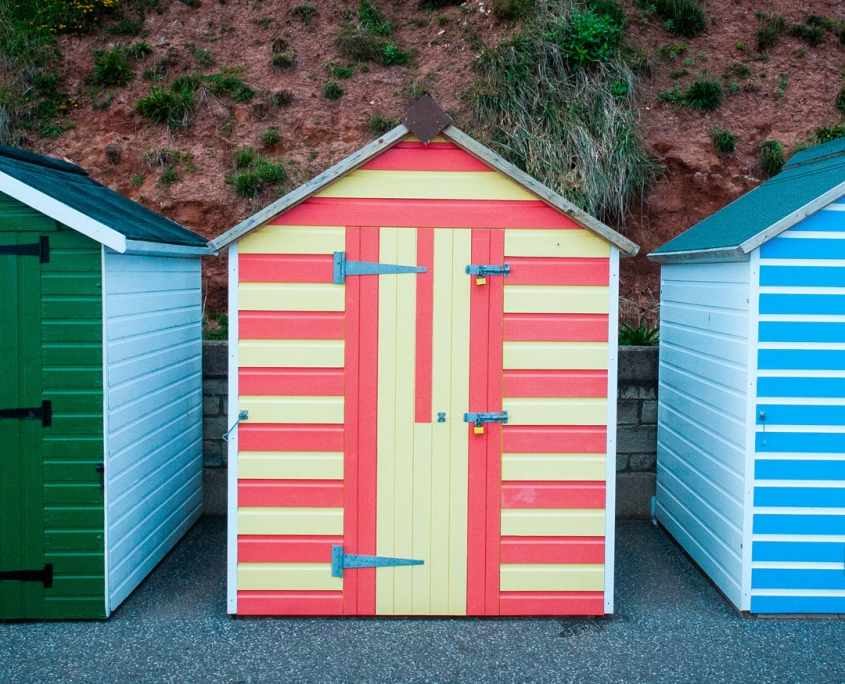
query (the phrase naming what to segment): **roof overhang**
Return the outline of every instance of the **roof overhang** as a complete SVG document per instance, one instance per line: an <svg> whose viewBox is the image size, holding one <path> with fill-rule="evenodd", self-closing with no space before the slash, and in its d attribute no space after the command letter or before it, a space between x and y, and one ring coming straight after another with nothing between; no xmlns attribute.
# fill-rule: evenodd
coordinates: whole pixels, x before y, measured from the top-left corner
<svg viewBox="0 0 845 684"><path fill-rule="evenodd" d="M167 243L159 243L126 239L126 248L123 254L130 255L140 255L151 256L174 257L209 256L218 254L209 246L204 247L194 246L178 245Z"/></svg>

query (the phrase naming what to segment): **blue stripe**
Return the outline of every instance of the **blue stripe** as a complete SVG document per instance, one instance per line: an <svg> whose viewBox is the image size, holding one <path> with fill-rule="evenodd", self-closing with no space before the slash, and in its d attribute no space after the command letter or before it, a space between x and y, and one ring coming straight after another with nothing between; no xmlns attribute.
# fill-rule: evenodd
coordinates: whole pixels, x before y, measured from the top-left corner
<svg viewBox="0 0 845 684"><path fill-rule="evenodd" d="M845 597L829 597L815 596L811 597L791 596L780 597L776 596L752 596L750 609L752 613L766 614L783 613L807 614L812 613L845 613Z"/></svg>
<svg viewBox="0 0 845 684"><path fill-rule="evenodd" d="M845 433L795 433L773 432L758 432L755 436L756 449L758 453L774 453L785 452L808 453L845 453Z"/></svg>
<svg viewBox="0 0 845 684"><path fill-rule="evenodd" d="M760 286L816 287L845 287L845 269L838 267L814 266L762 266L760 274Z"/></svg>
<svg viewBox="0 0 845 684"><path fill-rule="evenodd" d="M792 377L787 378L781 377L759 377L758 382L758 397L841 398L845 398L845 378L828 378L814 377L810 378Z"/></svg>
<svg viewBox="0 0 845 684"><path fill-rule="evenodd" d="M819 425L828 426L845 425L845 406L809 405L783 405L759 404L757 408L756 421L758 425ZM760 412L765 412L765 421L761 417Z"/></svg>
<svg viewBox="0 0 845 684"><path fill-rule="evenodd" d="M845 572L841 569L752 569L751 589L845 589Z"/></svg>
<svg viewBox="0 0 845 684"><path fill-rule="evenodd" d="M769 534L830 535L840 535L845 534L845 515L828 514L810 515L776 514L754 513L753 532L757 534ZM845 579L845 572L840 572Z"/></svg>
<svg viewBox="0 0 845 684"><path fill-rule="evenodd" d="M786 233L793 232L811 231L826 232L845 232L845 212L836 212L818 211L789 229Z"/></svg>
<svg viewBox="0 0 845 684"><path fill-rule="evenodd" d="M845 480L845 461L831 460L772 460L758 458L755 462L755 479L762 480L827 480L838 481Z"/></svg>
<svg viewBox="0 0 845 684"><path fill-rule="evenodd" d="M764 342L830 342L837 343L845 341L845 323L817 322L786 322L762 321L759 325L759 341Z"/></svg>
<svg viewBox="0 0 845 684"><path fill-rule="evenodd" d="M752 561L801 562L845 562L845 544L841 542L784 542L754 541L752 545Z"/></svg>
<svg viewBox="0 0 845 684"><path fill-rule="evenodd" d="M771 240L761 246L761 258L798 259L845 259L845 240L831 239L802 239L779 237Z"/></svg>
<svg viewBox="0 0 845 684"><path fill-rule="evenodd" d="M759 487L754 488L754 505L762 507L802 507L825 508L845 508L845 488L790 487ZM845 561L845 554L839 560Z"/></svg>
<svg viewBox="0 0 845 684"><path fill-rule="evenodd" d="M758 368L768 370L845 370L845 350L830 350L824 349L818 350L796 349L759 349L758 354Z"/></svg>
<svg viewBox="0 0 845 684"><path fill-rule="evenodd" d="M845 314L845 295L818 294L772 294L762 293L760 297L760 314L795 314L818 315L840 315Z"/></svg>

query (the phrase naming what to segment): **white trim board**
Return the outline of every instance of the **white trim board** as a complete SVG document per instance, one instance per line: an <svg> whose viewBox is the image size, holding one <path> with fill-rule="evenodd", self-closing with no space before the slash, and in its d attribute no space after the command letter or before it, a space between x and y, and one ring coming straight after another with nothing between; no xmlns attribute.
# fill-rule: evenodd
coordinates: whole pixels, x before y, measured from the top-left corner
<svg viewBox="0 0 845 684"><path fill-rule="evenodd" d="M606 614L612 614L614 610L615 565L616 467L616 440L618 365L618 310L619 288L619 262L620 250L612 245L610 256L609 297L608 346L608 388L606 444L606 486L605 539L604 596L604 609Z"/></svg>
<svg viewBox="0 0 845 684"><path fill-rule="evenodd" d="M103 485L103 532L104 554L104 589L105 613L106 617L110 616L112 609L110 593L110 574L111 562L109 526L109 504L111 484L109 480L110 473L109 460L109 431L108 427L109 405L108 360L108 342L107 289L108 285L105 260L106 247L101 244L101 310L102 340L101 338L103 380L102 384L103 400Z"/></svg>
<svg viewBox="0 0 845 684"><path fill-rule="evenodd" d="M234 615L237 611L237 516L238 506L237 495L238 473L238 430L234 429L230 434L227 449L228 459L227 508L227 612ZM238 412L238 341L239 337L238 320L238 242L232 242L228 250L228 286L229 322L228 357L228 418L227 429L231 428L237 420Z"/></svg>

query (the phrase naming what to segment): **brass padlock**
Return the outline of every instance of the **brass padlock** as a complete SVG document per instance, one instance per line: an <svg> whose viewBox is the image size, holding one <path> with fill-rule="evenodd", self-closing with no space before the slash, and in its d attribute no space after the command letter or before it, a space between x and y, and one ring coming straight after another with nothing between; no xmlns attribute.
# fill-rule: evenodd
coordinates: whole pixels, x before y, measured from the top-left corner
<svg viewBox="0 0 845 684"><path fill-rule="evenodd" d="M484 426L482 425L474 425L474 434L479 435L484 434Z"/></svg>
<svg viewBox="0 0 845 684"><path fill-rule="evenodd" d="M476 285L485 285L487 281L485 276L481 275L480 275L476 277Z"/></svg>

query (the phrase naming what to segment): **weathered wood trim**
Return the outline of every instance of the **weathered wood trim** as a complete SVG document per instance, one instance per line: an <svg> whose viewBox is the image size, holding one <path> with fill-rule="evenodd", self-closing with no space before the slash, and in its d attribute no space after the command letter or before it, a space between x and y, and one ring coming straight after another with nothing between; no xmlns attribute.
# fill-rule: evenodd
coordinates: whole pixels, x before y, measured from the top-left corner
<svg viewBox="0 0 845 684"><path fill-rule="evenodd" d="M653 252L647 255L648 260L669 264L719 262L744 261L748 260L747 254L742 251L741 247L729 247L727 248L718 248L703 250L697 250L678 252L657 253Z"/></svg>
<svg viewBox="0 0 845 684"><path fill-rule="evenodd" d="M169 257L208 256L217 254L209 247L205 247L178 245L166 243L159 243L126 239L126 250L123 254L130 255L135 255Z"/></svg>

